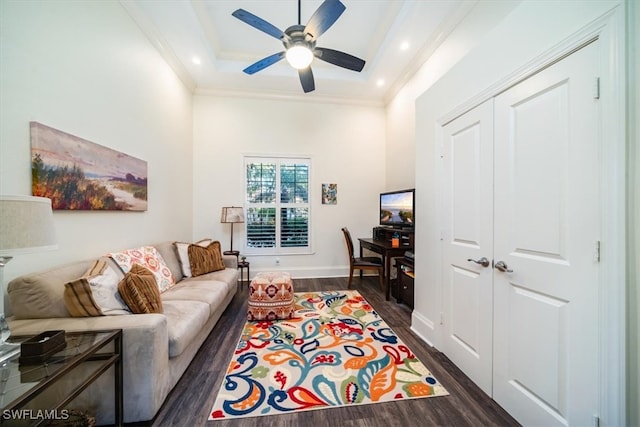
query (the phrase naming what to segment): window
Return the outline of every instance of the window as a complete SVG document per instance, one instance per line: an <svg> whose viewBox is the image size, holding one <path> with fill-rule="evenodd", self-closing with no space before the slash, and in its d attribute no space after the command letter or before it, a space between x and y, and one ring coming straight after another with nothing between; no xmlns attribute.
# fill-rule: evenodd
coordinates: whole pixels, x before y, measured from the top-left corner
<svg viewBox="0 0 640 427"><path fill-rule="evenodd" d="M245 245L248 253L255 254L310 253L310 213L309 192L310 158L272 158L251 156L245 158L245 166L246 240Z"/></svg>

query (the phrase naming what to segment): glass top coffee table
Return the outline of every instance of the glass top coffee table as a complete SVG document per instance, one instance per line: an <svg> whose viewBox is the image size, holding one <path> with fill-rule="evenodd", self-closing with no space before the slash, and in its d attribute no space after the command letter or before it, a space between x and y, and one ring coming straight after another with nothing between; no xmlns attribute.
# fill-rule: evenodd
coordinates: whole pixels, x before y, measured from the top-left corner
<svg viewBox="0 0 640 427"><path fill-rule="evenodd" d="M123 405L122 330L111 330L107 331L75 332L65 333L66 347L50 355L46 360L35 362L24 357L20 363L20 344L31 336L10 337L8 341L12 346L5 344L0 349L0 425L15 426L33 426L69 418L71 413L65 408L69 403L112 366L114 366L115 425L121 426L123 422Z"/></svg>

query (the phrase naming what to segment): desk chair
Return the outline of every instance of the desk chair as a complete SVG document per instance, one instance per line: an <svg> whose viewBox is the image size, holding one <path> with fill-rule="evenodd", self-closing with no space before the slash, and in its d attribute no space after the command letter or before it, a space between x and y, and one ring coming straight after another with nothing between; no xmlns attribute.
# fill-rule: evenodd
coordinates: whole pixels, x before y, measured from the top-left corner
<svg viewBox="0 0 640 427"><path fill-rule="evenodd" d="M350 271L348 285L350 289L354 270L376 270L378 274L380 289L384 291L383 279L384 269L381 258L375 257L354 257L354 248L352 239L350 233L346 227L341 229L344 235L350 260Z"/></svg>

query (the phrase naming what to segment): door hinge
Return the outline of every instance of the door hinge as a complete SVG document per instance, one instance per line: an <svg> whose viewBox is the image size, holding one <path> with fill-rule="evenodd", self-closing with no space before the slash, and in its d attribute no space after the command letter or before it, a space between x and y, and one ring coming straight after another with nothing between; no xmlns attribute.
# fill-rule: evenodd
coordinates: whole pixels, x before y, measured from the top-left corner
<svg viewBox="0 0 640 427"><path fill-rule="evenodd" d="M592 427L598 427L600 426L599 417L600 416L594 415L593 418Z"/></svg>
<svg viewBox="0 0 640 427"><path fill-rule="evenodd" d="M442 311L440 314L440 325L443 325L444 323L444 317Z"/></svg>
<svg viewBox="0 0 640 427"><path fill-rule="evenodd" d="M600 99L600 78L598 77L596 77L594 81L594 99Z"/></svg>
<svg viewBox="0 0 640 427"><path fill-rule="evenodd" d="M596 241L595 245L594 260L596 262L600 262L601 256L601 243L600 241Z"/></svg>

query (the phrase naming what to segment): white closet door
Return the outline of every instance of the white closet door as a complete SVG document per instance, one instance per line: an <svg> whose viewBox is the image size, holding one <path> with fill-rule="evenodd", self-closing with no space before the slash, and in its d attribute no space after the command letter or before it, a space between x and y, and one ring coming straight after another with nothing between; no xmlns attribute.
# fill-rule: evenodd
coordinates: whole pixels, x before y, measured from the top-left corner
<svg viewBox="0 0 640 427"><path fill-rule="evenodd" d="M512 272L494 271L494 399L521 423L534 426L591 425L598 409L598 307L597 303L599 224L598 102L593 91L597 74L597 42L576 52L495 98L494 262L503 261Z"/></svg>
<svg viewBox="0 0 640 427"><path fill-rule="evenodd" d="M443 130L443 241L443 334L442 351L488 395L492 395L492 347L493 293L491 260L493 252L493 101L490 100L445 126Z"/></svg>

